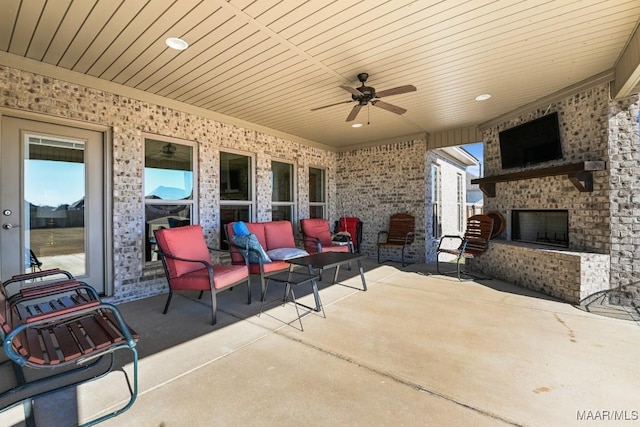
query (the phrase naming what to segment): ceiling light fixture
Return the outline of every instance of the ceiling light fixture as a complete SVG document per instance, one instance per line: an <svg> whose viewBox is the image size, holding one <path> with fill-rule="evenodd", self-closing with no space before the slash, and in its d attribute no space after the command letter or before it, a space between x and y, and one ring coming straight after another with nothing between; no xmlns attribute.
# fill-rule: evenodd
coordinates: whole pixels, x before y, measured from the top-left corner
<svg viewBox="0 0 640 427"><path fill-rule="evenodd" d="M172 38L167 38L165 41L166 45L171 48L177 50L184 50L188 47L188 43L182 39L180 38L170 37Z"/></svg>
<svg viewBox="0 0 640 427"><path fill-rule="evenodd" d="M351 127L355 128L359 128L363 126L361 123L355 123L351 125L353 126Z"/></svg>
<svg viewBox="0 0 640 427"><path fill-rule="evenodd" d="M474 99L477 101L484 101L489 99L490 97L491 99L491 95L487 93L479 95Z"/></svg>

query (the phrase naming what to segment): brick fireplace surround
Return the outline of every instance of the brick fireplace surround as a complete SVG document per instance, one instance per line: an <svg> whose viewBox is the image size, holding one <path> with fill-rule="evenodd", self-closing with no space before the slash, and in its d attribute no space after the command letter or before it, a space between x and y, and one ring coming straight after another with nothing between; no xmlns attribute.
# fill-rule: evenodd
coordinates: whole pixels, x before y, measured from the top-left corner
<svg viewBox="0 0 640 427"><path fill-rule="evenodd" d="M507 173L501 169L498 133L502 130L534 119L550 112L557 111L559 116L563 155L562 159L518 171L565 165L587 161L605 161L605 170L592 172L593 191L581 191L563 174L495 183L495 197L484 197L485 211L500 211L507 221L505 232L493 242L488 252L470 264L471 269L555 296L568 302L575 303L597 291L637 282L640 277L640 166L638 124L638 96L615 101L609 98L609 84L602 84L510 120L491 124L483 130L485 171L485 178ZM511 241L512 210L568 210L569 247L565 248L540 244Z"/></svg>

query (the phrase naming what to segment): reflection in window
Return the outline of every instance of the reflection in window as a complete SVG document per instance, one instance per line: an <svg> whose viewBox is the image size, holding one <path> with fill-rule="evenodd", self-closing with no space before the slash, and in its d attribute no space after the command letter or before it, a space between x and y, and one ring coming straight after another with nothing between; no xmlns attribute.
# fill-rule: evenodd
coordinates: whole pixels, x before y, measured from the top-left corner
<svg viewBox="0 0 640 427"><path fill-rule="evenodd" d="M32 266L42 262L46 265L52 266L64 257L71 255L70 259L85 260L85 201L86 191L85 142L38 135L27 135L24 156L24 198L25 202L24 217L24 226L25 271L30 271ZM86 274L85 262L73 262L65 268L73 274L78 276Z"/></svg>
<svg viewBox="0 0 640 427"><path fill-rule="evenodd" d="M323 169L309 168L309 210L310 218L325 218L325 207L326 203L325 194L325 172Z"/></svg>
<svg viewBox="0 0 640 427"><path fill-rule="evenodd" d="M293 221L294 215L294 191L293 168L293 164L272 161L271 181L272 183L272 220L286 220Z"/></svg>
<svg viewBox="0 0 640 427"><path fill-rule="evenodd" d="M236 153L220 152L220 215L221 229L225 230L226 224L237 221L243 221L247 222L251 221L253 213L252 176L253 178L252 165L252 157ZM223 230L220 237L221 245L222 249L228 249L228 244L224 241L226 237Z"/></svg>
<svg viewBox="0 0 640 427"><path fill-rule="evenodd" d="M431 180L432 214L432 236L439 239L442 234L441 192L441 173L439 165L433 164L431 166Z"/></svg>
<svg viewBox="0 0 640 427"><path fill-rule="evenodd" d="M157 259L153 251L154 236L153 231L160 228L177 227L191 224L193 218L194 204L194 151L193 146L151 139L145 139L145 168L144 172L145 206L145 261L151 261Z"/></svg>

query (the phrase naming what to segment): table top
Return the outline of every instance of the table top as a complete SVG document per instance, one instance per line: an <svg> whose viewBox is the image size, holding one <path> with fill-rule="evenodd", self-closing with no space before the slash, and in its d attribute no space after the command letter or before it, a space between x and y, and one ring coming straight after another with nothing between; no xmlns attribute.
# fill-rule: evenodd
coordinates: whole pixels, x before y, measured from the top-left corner
<svg viewBox="0 0 640 427"><path fill-rule="evenodd" d="M311 255L287 260L290 264L309 266L316 268L328 268L334 266L343 264L351 261L363 259L367 257L365 254L358 253L338 252L324 252L320 253L314 254Z"/></svg>

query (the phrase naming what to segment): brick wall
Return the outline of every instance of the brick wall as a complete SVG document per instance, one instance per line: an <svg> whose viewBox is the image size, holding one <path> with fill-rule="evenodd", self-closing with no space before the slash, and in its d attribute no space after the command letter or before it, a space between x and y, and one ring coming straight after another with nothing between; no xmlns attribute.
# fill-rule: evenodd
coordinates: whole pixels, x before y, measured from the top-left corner
<svg viewBox="0 0 640 427"><path fill-rule="evenodd" d="M409 213L416 218L416 238L406 255L407 259L418 262L425 262L425 170L426 140L411 140L377 147L361 149L338 153L336 166L337 172L336 182L338 197L337 216L355 216L363 221L363 239L361 251L372 257L377 255L377 243L378 232L387 229L389 216L395 213ZM395 259L401 259L399 252L382 254Z"/></svg>
<svg viewBox="0 0 640 427"><path fill-rule="evenodd" d="M329 197L329 212L332 219L337 219L335 206L336 190L336 153L219 122L211 119L115 94L82 86L0 65L0 106L19 112L40 113L43 119L55 122L57 117L77 121L80 127L85 123L98 124L112 128L113 178L113 215L114 231L107 236L112 239L114 266L113 300L120 301L130 300L165 292L166 286L161 269L145 267L143 259L144 218L142 192L144 133L183 139L197 142L199 177L199 221L203 226L209 244L218 248L220 227L219 212L219 152L226 149L241 150L256 155L256 199L257 221L271 220L270 166L271 160L286 160L295 162L298 194L297 207L300 217L308 216L308 166L325 168Z"/></svg>

